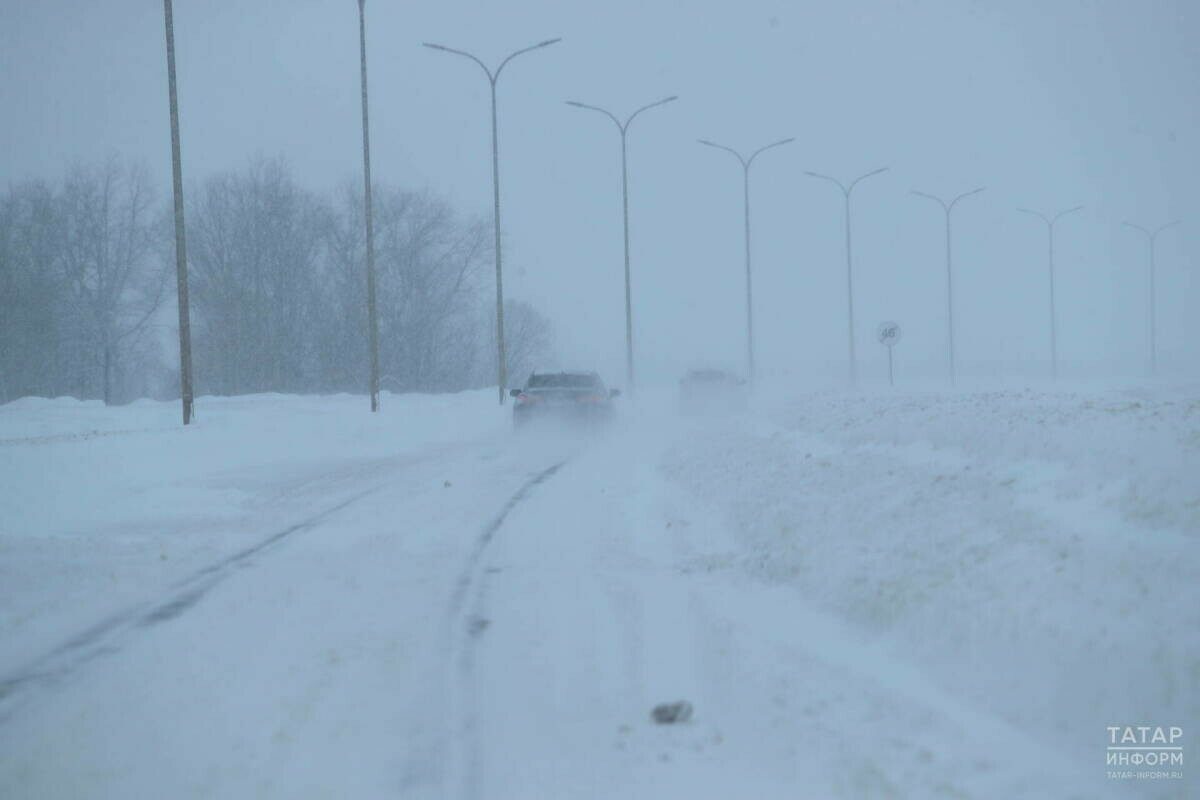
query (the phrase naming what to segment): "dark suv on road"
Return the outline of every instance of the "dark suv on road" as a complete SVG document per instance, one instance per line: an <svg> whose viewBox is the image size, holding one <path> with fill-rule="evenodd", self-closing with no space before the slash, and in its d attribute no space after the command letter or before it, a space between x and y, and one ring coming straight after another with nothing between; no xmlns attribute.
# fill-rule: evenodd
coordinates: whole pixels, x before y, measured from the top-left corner
<svg viewBox="0 0 1200 800"><path fill-rule="evenodd" d="M534 372L529 377L524 388L511 390L510 394L516 399L513 409L514 426L519 428L535 420L558 420L570 422L605 422L611 419L613 414L613 399L621 393L616 389L608 390L596 372L554 372L544 373Z"/></svg>

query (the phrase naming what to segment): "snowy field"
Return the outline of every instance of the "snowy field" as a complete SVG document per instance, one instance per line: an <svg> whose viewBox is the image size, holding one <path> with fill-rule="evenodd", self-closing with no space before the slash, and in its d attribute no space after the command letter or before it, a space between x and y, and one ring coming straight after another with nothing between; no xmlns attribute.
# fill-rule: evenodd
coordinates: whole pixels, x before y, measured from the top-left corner
<svg viewBox="0 0 1200 800"><path fill-rule="evenodd" d="M118 409L68 399L15 401L0 408L0 798L1080 798L1188 798L1200 795L1192 760L1200 727L1200 386L776 394L758 397L745 414L677 416L669 394L629 403L611 432L514 436L492 390L445 396L385 396L381 415L366 414L364 398L265 395L197 401L198 424L182 429L176 405L144 401ZM1182 726L1183 779L1109 779L1105 762L1109 725ZM687 699L695 711L685 724L654 725L653 706Z"/></svg>

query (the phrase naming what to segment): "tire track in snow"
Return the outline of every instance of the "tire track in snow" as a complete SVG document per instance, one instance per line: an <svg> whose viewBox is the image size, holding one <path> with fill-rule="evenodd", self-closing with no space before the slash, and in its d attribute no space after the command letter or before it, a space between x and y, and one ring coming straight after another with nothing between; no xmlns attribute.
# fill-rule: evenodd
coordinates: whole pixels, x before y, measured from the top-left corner
<svg viewBox="0 0 1200 800"><path fill-rule="evenodd" d="M137 429L111 430L107 431L97 430L58 434L50 434L34 436L0 439L0 447L12 446L53 444L67 442L83 441L101 437L121 437L149 433L177 432L177 429L167 428L139 428Z"/></svg>
<svg viewBox="0 0 1200 800"><path fill-rule="evenodd" d="M451 595L448 654L447 661L458 680L448 691L451 709L447 717L449 728L447 735L446 750L453 754L444 773L444 797L476 798L480 796L479 778L480 746L478 735L475 669L475 644L490 623L484 614L484 596L486 581L480 567L486 550L513 510L525 500L536 487L546 482L566 464L566 460L554 464L533 476L507 501L495 518L486 525L478 537ZM472 603L467 607L468 596L473 594Z"/></svg>
<svg viewBox="0 0 1200 800"><path fill-rule="evenodd" d="M484 529L478 538L466 565L457 582L452 596L450 614L455 617L461 610L468 591L474 579L478 564L485 550L512 510L527 497L531 491L554 475L566 462L564 461L555 464L539 473L528 481L508 500L499 513Z"/></svg>
<svg viewBox="0 0 1200 800"><path fill-rule="evenodd" d="M0 726L13 716L37 691L53 688L79 669L99 657L119 652L124 642L138 632L176 618L191 608L212 589L249 560L297 533L314 528L328 518L380 489L380 485L358 493L271 535L255 544L205 567L178 582L167 598L132 606L75 635L32 661L25 667L9 675L0 677Z"/></svg>

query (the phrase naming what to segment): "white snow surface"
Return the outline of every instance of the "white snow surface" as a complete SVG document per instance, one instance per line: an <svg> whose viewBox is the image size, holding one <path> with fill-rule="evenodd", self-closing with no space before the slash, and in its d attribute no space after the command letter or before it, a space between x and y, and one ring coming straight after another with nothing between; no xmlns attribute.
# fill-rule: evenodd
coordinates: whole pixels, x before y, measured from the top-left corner
<svg viewBox="0 0 1200 800"><path fill-rule="evenodd" d="M116 409L70 399L24 399L0 407L0 798L1183 798L1200 796L1200 783L1185 759L1183 779L1110 779L1105 762L1109 725L1182 726L1186 760L1200 731L1200 386L867 392L762 391L744 414L676 416L669 394L624 398L618 422L608 431L513 433L493 390L442 396L385 396L376 416L358 396L199 398L197 424L182 428L177 404L144 401ZM656 726L651 708L678 699L693 704L690 721Z"/></svg>

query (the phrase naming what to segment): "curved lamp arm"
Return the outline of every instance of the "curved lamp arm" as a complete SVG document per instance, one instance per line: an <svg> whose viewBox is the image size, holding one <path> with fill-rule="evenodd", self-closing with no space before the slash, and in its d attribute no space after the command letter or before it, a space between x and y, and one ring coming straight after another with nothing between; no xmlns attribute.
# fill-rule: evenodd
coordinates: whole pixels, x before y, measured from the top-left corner
<svg viewBox="0 0 1200 800"><path fill-rule="evenodd" d="M752 153L746 161L747 167L751 164L757 156L767 150L787 144L794 141L796 137L791 137L777 141L761 147Z"/></svg>
<svg viewBox="0 0 1200 800"><path fill-rule="evenodd" d="M514 52L505 58L496 69L495 76L493 82L498 79L503 68L512 60L518 56L538 49L546 47L561 41L561 37L541 42Z"/></svg>
<svg viewBox="0 0 1200 800"><path fill-rule="evenodd" d="M1059 212L1053 219L1054 224L1062 217L1069 214L1082 210L1085 206L1081 205Z"/></svg>
<svg viewBox="0 0 1200 800"><path fill-rule="evenodd" d="M916 190L912 190L912 194L933 200L941 206L946 214L949 215L949 206L940 198L934 195Z"/></svg>
<svg viewBox="0 0 1200 800"><path fill-rule="evenodd" d="M467 52L451 48L438 44L425 42L423 46L429 48L463 56L475 62L484 72L490 82L495 84L495 78L491 72L483 62L475 56Z"/></svg>
<svg viewBox="0 0 1200 800"><path fill-rule="evenodd" d="M1019 212L1030 214L1042 220L1048 227L1052 225L1051 220L1045 215L1040 212L1034 210L1023 208L1017 208Z"/></svg>
<svg viewBox="0 0 1200 800"><path fill-rule="evenodd" d="M723 150L732 154L737 158L742 165L744 169L748 169L748 163L742 155L732 148L703 139L696 140L701 144Z"/></svg>
<svg viewBox="0 0 1200 800"><path fill-rule="evenodd" d="M605 115L615 123L620 131L624 134L632 120L644 111L676 100L679 96L671 96L649 104L638 109L631 114L623 124L614 114L603 108L575 101L565 101L567 105L579 108L591 110L599 112Z"/></svg>
<svg viewBox="0 0 1200 800"><path fill-rule="evenodd" d="M848 194L847 187L842 184L839 180L830 176L810 171L805 171L806 175L816 178L832 182L845 194Z"/></svg>
<svg viewBox="0 0 1200 800"><path fill-rule="evenodd" d="M621 122L610 112L602 108L575 101L564 101L567 105L583 109L592 110L603 114L614 122L618 129L623 130Z"/></svg>
<svg viewBox="0 0 1200 800"><path fill-rule="evenodd" d="M856 184L865 179L881 173L887 171L890 167L884 167L872 171L858 177L851 182L847 191L847 194L852 191Z"/></svg>
<svg viewBox="0 0 1200 800"><path fill-rule="evenodd" d="M984 191L986 187L979 187L977 188L959 195L951 201L948 207L948 212L961 200L965 198Z"/></svg>
<svg viewBox="0 0 1200 800"><path fill-rule="evenodd" d="M1126 221L1121 224L1144 233L1152 243L1156 240L1158 234L1167 229L1180 223L1182 220L1176 219L1159 227L1152 231L1140 225Z"/></svg>
<svg viewBox="0 0 1200 800"><path fill-rule="evenodd" d="M626 130L633 120L635 118L643 112L652 108L672 102L678 99L678 96L670 96L644 106L634 111L627 119L621 129Z"/></svg>
<svg viewBox="0 0 1200 800"><path fill-rule="evenodd" d="M491 83L495 85L504 67L513 59L522 54L554 44L562 40L557 38L544 41L526 48L513 52L504 59L493 73L479 58L468 52L429 42L422 43L426 47L458 55L468 58L476 63L484 72Z"/></svg>
<svg viewBox="0 0 1200 800"><path fill-rule="evenodd" d="M1181 220L1177 219L1173 221L1165 224L1156 229L1153 235L1156 236L1164 230L1173 226L1181 223Z"/></svg>

